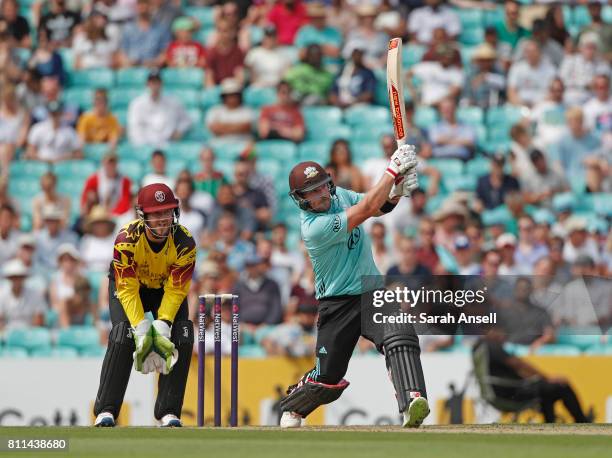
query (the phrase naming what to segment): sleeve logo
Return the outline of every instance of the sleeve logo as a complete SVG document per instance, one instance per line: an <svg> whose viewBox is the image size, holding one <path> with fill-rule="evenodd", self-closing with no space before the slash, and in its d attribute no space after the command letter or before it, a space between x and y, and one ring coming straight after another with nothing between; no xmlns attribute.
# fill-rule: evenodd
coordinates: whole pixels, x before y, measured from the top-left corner
<svg viewBox="0 0 612 458"><path fill-rule="evenodd" d="M341 225L341 220L340 216L336 215L334 218L332 228L333 232L339 232L341 228L342 224Z"/></svg>

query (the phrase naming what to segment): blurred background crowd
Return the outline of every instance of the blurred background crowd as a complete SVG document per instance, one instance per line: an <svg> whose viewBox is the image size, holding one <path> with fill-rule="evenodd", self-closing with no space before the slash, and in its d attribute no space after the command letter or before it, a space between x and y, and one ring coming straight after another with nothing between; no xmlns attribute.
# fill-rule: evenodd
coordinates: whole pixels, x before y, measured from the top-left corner
<svg viewBox="0 0 612 458"><path fill-rule="evenodd" d="M134 196L141 185L165 181L181 201L181 223L189 229L198 243L198 262L189 301L195 319L198 294L232 292L242 297L242 356L311 355L315 343L316 304L312 268L299 238L299 211L288 196L287 171L300 160L316 160L326 167L337 185L363 193L378 181L395 147L384 79L388 38L403 36L409 142L418 147L420 189L389 215L367 225L377 265L383 274L546 275L569 305L537 316L543 332L531 349L553 342L559 326L608 326L612 319L612 298L588 320L570 311L580 275L606 277L612 273L612 176L612 96L610 90L612 54L612 6L605 1L333 0L319 3L299 0L0 0L0 262L3 276L0 297L0 325L5 341L0 354L22 356L19 339L47 342L30 355L100 355L109 328L107 276L116 230L134 217ZM538 284L516 285L516 301L538 308ZM454 348L458 343L429 339L423 350ZM230 309L226 309L223 332L230 334ZM372 350L363 341L358 351Z"/></svg>

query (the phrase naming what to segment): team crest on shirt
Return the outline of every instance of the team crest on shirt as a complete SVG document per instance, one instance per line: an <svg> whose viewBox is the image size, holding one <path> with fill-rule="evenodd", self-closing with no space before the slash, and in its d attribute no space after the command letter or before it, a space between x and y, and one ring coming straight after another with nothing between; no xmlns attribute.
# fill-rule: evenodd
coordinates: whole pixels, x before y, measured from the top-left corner
<svg viewBox="0 0 612 458"><path fill-rule="evenodd" d="M164 202L166 197L164 192L162 191L156 191L154 196L157 202Z"/></svg>
<svg viewBox="0 0 612 458"><path fill-rule="evenodd" d="M306 178L310 179L315 177L319 172L318 171L315 167L311 166L304 168L304 173L306 177Z"/></svg>

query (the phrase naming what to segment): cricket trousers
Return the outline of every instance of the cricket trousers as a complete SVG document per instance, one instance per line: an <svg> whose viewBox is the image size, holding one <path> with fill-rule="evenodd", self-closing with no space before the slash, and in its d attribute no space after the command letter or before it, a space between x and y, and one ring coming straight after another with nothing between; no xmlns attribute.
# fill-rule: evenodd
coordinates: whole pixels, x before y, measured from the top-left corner
<svg viewBox="0 0 612 458"><path fill-rule="evenodd" d="M102 367L99 387L94 406L94 412L95 416L104 411L113 414L116 419L119 415L133 366L133 354L135 346L128 319L122 305L117 297L115 279L111 278L109 284L109 308L112 325L109 338L109 342ZM179 357L171 372L166 375L159 374L158 385L158 393L155 408L155 418L160 419L167 414L173 414L180 418L193 347L193 325L188 319L189 314L187 300L185 299L177 312L172 328L171 339L179 352ZM151 312L156 319L164 293L164 289L152 289L140 287L140 296L145 312ZM178 326L183 326L180 331Z"/></svg>

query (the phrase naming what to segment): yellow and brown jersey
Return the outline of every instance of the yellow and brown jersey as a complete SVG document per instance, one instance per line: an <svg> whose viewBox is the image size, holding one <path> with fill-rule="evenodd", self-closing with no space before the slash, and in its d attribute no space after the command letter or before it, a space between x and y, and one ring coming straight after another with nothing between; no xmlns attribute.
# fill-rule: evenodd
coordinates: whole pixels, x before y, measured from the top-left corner
<svg viewBox="0 0 612 458"><path fill-rule="evenodd" d="M117 297L120 301L132 326L137 325L144 317L143 305L139 293L141 287L165 290L158 312L158 318L173 322L178 309L188 293L195 265L196 252L194 239L186 228L180 225L171 233L160 250L153 250L146 236L143 222L136 220L122 227L116 238L114 248L114 257L111 267L111 274L115 279Z"/></svg>

